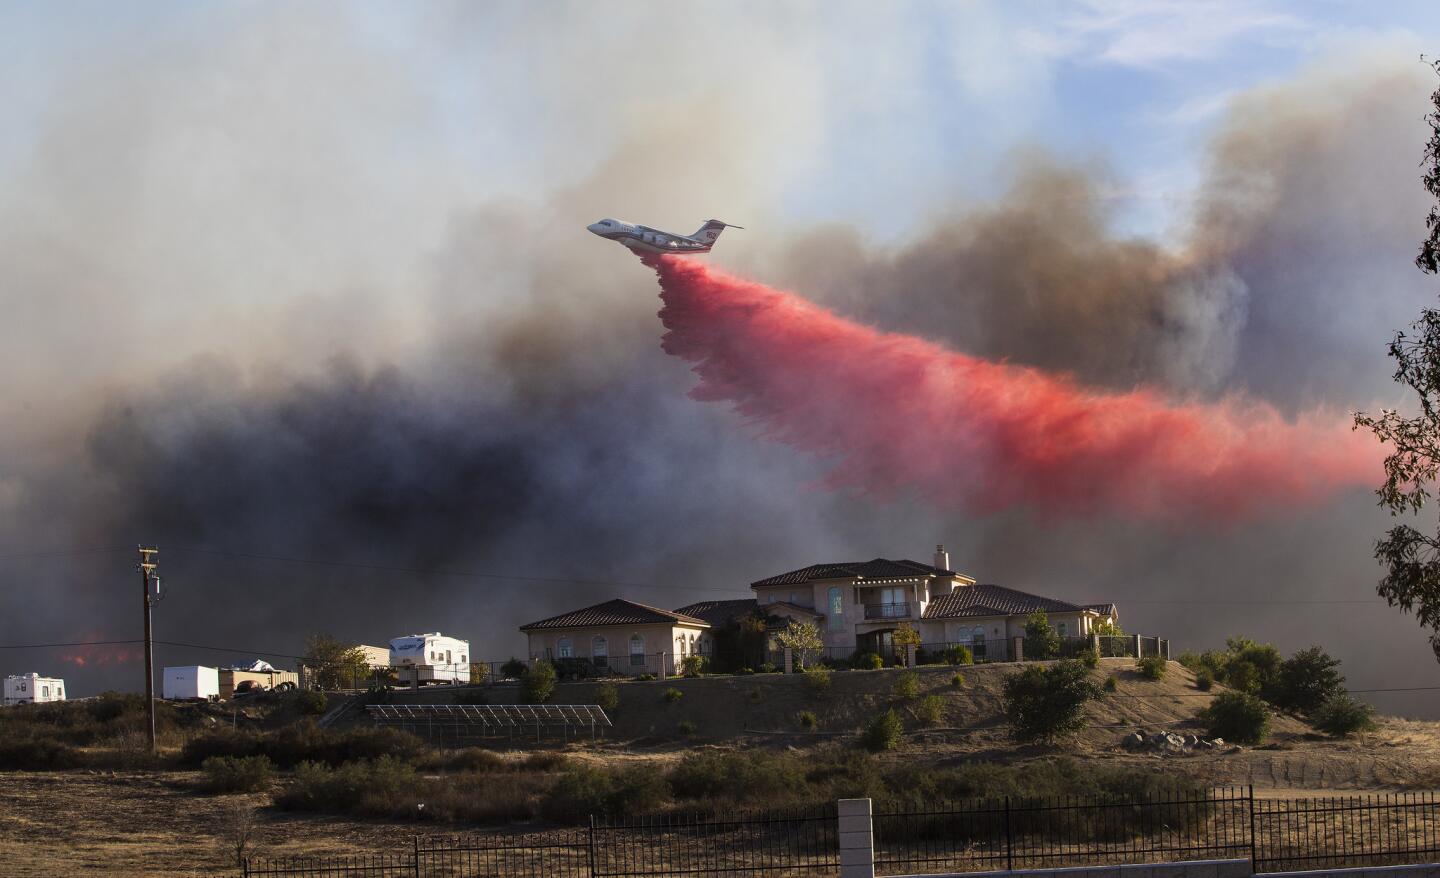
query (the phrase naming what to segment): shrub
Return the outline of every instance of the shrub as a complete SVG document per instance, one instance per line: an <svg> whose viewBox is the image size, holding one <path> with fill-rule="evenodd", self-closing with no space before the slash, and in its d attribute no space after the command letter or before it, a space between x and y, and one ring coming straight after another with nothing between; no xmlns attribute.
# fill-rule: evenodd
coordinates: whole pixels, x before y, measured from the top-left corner
<svg viewBox="0 0 1440 878"><path fill-rule="evenodd" d="M820 665L806 669L803 673L805 687L814 695L820 696L829 692L831 685L831 671L827 668Z"/></svg>
<svg viewBox="0 0 1440 878"><path fill-rule="evenodd" d="M892 688L892 693L895 697L906 700L916 699L919 693L919 677L911 671L905 671L898 676Z"/></svg>
<svg viewBox="0 0 1440 878"><path fill-rule="evenodd" d="M758 670L759 673L766 674L773 674L779 672L779 668L773 663L768 661L761 664Z"/></svg>
<svg viewBox="0 0 1440 878"><path fill-rule="evenodd" d="M513 657L501 665L500 671L503 677L517 679L523 676L528 669L528 663L519 659Z"/></svg>
<svg viewBox="0 0 1440 878"><path fill-rule="evenodd" d="M1212 672L1207 668L1201 667L1195 674L1195 685L1198 690L1205 692L1211 691L1214 684L1214 678Z"/></svg>
<svg viewBox="0 0 1440 878"><path fill-rule="evenodd" d="M1115 676L1111 675L1112 676L1107 676L1102 685L1103 692L1112 693L1117 691L1117 680Z"/></svg>
<svg viewBox="0 0 1440 878"><path fill-rule="evenodd" d="M456 751L446 759L444 765L452 770L465 771L477 773L491 773L503 771L509 766L509 761L491 751L479 748L472 747Z"/></svg>
<svg viewBox="0 0 1440 878"><path fill-rule="evenodd" d="M1032 665L1005 679L1003 691L1003 703L1015 736L1019 740L1052 740L1077 731L1084 726L1084 708L1086 703L1100 694L1098 687L1088 679L1087 669L1078 661L1061 661L1049 667Z"/></svg>
<svg viewBox="0 0 1440 878"><path fill-rule="evenodd" d="M275 800L276 806L288 810L314 811L384 816L393 814L417 786L417 777L412 766L394 757L384 756L376 760L361 760L344 764L337 768L314 762L303 762L296 767L291 783Z"/></svg>
<svg viewBox="0 0 1440 878"><path fill-rule="evenodd" d="M736 803L755 800L778 800L803 789L806 785L805 762L785 753L774 753L763 750L721 751L712 750L687 754L671 771L669 781L675 795L680 798L704 800L722 800Z"/></svg>
<svg viewBox="0 0 1440 878"><path fill-rule="evenodd" d="M606 682L598 685L596 691L596 704L608 713L612 712L618 707L620 698L618 685L613 682Z"/></svg>
<svg viewBox="0 0 1440 878"><path fill-rule="evenodd" d="M244 757L216 756L206 758L201 767L205 775L204 788L215 793L242 792L256 792L268 788L273 778L273 765L269 759L262 755Z"/></svg>
<svg viewBox="0 0 1440 878"><path fill-rule="evenodd" d="M1079 660L1089 669L1096 669L1099 665L1100 656L1098 651L1092 647L1088 647L1080 653Z"/></svg>
<svg viewBox="0 0 1440 878"><path fill-rule="evenodd" d="M525 703L538 704L548 701L554 691L557 678L557 672L553 665L548 662L540 661L523 673L520 678L522 695Z"/></svg>
<svg viewBox="0 0 1440 878"><path fill-rule="evenodd" d="M798 712L796 716L796 720L799 727L810 732L818 728L818 720L815 713L807 710Z"/></svg>
<svg viewBox="0 0 1440 878"><path fill-rule="evenodd" d="M667 798L668 787L661 772L653 766L642 765L619 769L610 769L592 765L578 764L569 766L546 794L540 809L546 818L558 822L579 823L592 814L641 814L657 810Z"/></svg>
<svg viewBox="0 0 1440 878"><path fill-rule="evenodd" d="M681 662L681 675L685 677L698 677L703 675L708 662L707 658L702 655L690 655L683 658Z"/></svg>
<svg viewBox="0 0 1440 878"><path fill-rule="evenodd" d="M656 680L656 676L651 673L642 673L634 677L634 680L644 682L652 681Z"/></svg>
<svg viewBox="0 0 1440 878"><path fill-rule="evenodd" d="M938 695L931 694L921 698L915 706L917 720L923 725L932 726L940 724L943 713L943 699Z"/></svg>
<svg viewBox="0 0 1440 878"><path fill-rule="evenodd" d="M0 740L0 770L57 770L79 767L82 763L82 752L69 745L49 738L33 738L16 740Z"/></svg>
<svg viewBox="0 0 1440 878"><path fill-rule="evenodd" d="M410 733L388 728L364 727L342 730L323 729L308 721L289 726L265 735L227 729L219 729L191 739L182 750L180 761L183 766L199 766L210 756L266 756L276 765L283 768L309 761L335 765L358 760L372 760L388 756L408 763L420 758L425 748L420 739Z"/></svg>
<svg viewBox="0 0 1440 878"><path fill-rule="evenodd" d="M1060 647L1059 637L1049 624L1047 615L1042 611L1036 611L1029 616L1025 625L1024 657L1029 660L1044 660L1053 658L1058 654Z"/></svg>
<svg viewBox="0 0 1440 878"><path fill-rule="evenodd" d="M678 703L683 697L684 693L680 690L676 689L672 687L665 690L662 694L662 700L667 703Z"/></svg>
<svg viewBox="0 0 1440 878"><path fill-rule="evenodd" d="M872 670L884 668L884 663L883 659L878 653L866 651L864 652L857 652L852 658L852 666L856 669Z"/></svg>
<svg viewBox="0 0 1440 878"><path fill-rule="evenodd" d="M1271 717L1269 708L1261 699L1246 692L1225 692L1214 699L1210 706L1201 711L1197 717L1206 726L1208 735L1242 743L1260 744L1268 737Z"/></svg>
<svg viewBox="0 0 1440 878"><path fill-rule="evenodd" d="M1158 681L1164 678L1167 668L1167 661L1162 655L1153 654L1137 659L1136 668L1145 679L1153 681Z"/></svg>
<svg viewBox="0 0 1440 878"><path fill-rule="evenodd" d="M1344 678L1337 670L1340 662L1327 654L1319 646L1312 646L1296 653L1280 664L1269 698L1280 708L1303 714L1312 714L1336 696L1344 694Z"/></svg>
<svg viewBox="0 0 1440 878"><path fill-rule="evenodd" d="M965 679L963 675L959 673L955 673L950 680L951 687L955 689L962 689L965 685Z"/></svg>
<svg viewBox="0 0 1440 878"><path fill-rule="evenodd" d="M1375 726L1373 706L1355 699L1344 692L1330 696L1311 716L1309 721L1314 728L1331 736L1344 737L1360 732L1373 730Z"/></svg>
<svg viewBox="0 0 1440 878"><path fill-rule="evenodd" d="M951 645L943 650L942 656L945 663L951 665L970 665L974 663L973 652L969 646L961 645Z"/></svg>
<svg viewBox="0 0 1440 878"><path fill-rule="evenodd" d="M323 693L313 690L297 690L290 696L289 701L295 711L301 715L314 716L324 715L328 708L328 700Z"/></svg>
<svg viewBox="0 0 1440 878"><path fill-rule="evenodd" d="M900 718L892 708L873 718L867 725L862 734L862 743L869 751L878 752L893 749L898 745L903 728Z"/></svg>
<svg viewBox="0 0 1440 878"><path fill-rule="evenodd" d="M687 719L680 721L677 725L677 731L683 737L688 737L694 735L697 729L696 724L692 721Z"/></svg>

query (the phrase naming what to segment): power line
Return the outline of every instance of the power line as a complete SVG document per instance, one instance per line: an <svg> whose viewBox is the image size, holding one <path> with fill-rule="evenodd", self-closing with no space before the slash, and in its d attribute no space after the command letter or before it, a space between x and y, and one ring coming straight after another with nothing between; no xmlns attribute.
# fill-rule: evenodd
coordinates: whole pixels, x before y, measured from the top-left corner
<svg viewBox="0 0 1440 878"><path fill-rule="evenodd" d="M0 561L9 560L22 560L34 558L59 557L104 553L114 551L133 551L133 546L108 546L104 547L62 549L0 554Z"/></svg>

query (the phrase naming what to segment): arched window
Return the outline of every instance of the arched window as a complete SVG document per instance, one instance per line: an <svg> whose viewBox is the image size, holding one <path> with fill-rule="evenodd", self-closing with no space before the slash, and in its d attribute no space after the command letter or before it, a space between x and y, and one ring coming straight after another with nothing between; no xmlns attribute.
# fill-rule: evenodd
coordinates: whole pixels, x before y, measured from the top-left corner
<svg viewBox="0 0 1440 878"><path fill-rule="evenodd" d="M592 640L591 654L593 663L598 667L608 667L608 642L604 636L594 636Z"/></svg>
<svg viewBox="0 0 1440 878"><path fill-rule="evenodd" d="M691 655L698 655L696 640L696 636L693 632L689 637L689 649Z"/></svg>
<svg viewBox="0 0 1440 878"><path fill-rule="evenodd" d="M572 638L564 637L557 640L557 657L564 659L573 658L574 655Z"/></svg>
<svg viewBox="0 0 1440 878"><path fill-rule="evenodd" d="M682 634L677 637L677 654L683 657L687 654L685 634Z"/></svg>
<svg viewBox="0 0 1440 878"><path fill-rule="evenodd" d="M630 652L630 666L644 666L646 662L644 638L639 633L632 635L629 642Z"/></svg>

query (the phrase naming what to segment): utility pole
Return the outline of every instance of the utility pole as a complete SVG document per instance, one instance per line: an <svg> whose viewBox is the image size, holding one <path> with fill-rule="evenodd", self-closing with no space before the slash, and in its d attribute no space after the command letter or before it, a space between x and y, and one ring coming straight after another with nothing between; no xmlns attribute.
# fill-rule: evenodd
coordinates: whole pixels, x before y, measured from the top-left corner
<svg viewBox="0 0 1440 878"><path fill-rule="evenodd" d="M145 660L145 689L148 723L148 739L150 752L154 754L157 750L156 727L156 714L153 667L152 606L158 597L159 587L158 577L155 573L157 565L153 557L158 554L158 549L141 546L137 548L140 554L139 569L142 575L143 624ZM154 584L154 592L152 595L152 580Z"/></svg>

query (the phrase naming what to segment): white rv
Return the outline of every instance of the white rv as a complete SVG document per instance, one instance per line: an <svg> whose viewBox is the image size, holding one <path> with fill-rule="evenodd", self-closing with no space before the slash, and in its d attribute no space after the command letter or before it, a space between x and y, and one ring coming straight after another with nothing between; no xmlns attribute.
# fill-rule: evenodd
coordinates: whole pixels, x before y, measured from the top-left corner
<svg viewBox="0 0 1440 878"><path fill-rule="evenodd" d="M470 655L468 641L446 636L436 632L398 637L390 641L390 663L402 685L433 682L470 683Z"/></svg>
<svg viewBox="0 0 1440 878"><path fill-rule="evenodd" d="M162 697L167 700L215 700L220 697L219 668L200 666L177 666L163 668Z"/></svg>
<svg viewBox="0 0 1440 878"><path fill-rule="evenodd" d="M14 675L7 676L4 681L3 692L3 705L43 703L65 700L64 679L43 677L33 672L28 674Z"/></svg>

